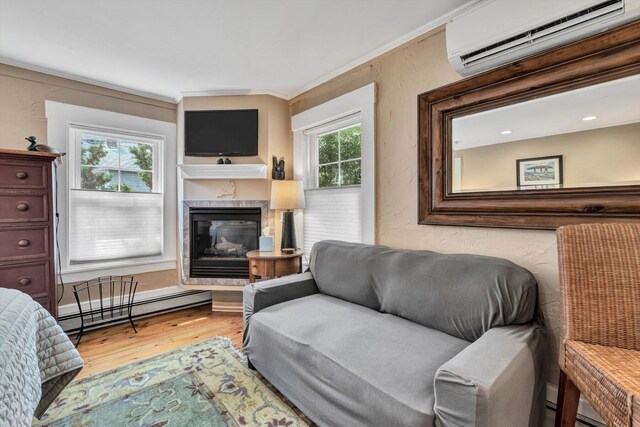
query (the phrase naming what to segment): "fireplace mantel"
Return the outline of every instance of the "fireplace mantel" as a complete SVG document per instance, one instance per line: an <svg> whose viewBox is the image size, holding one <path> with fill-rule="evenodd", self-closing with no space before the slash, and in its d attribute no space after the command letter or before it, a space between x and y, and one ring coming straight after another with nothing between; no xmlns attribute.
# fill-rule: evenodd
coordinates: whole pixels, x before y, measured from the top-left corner
<svg viewBox="0 0 640 427"><path fill-rule="evenodd" d="M267 164L224 164L220 165L216 164L182 164L177 166L182 178L188 180L218 179L222 180L245 179L267 179Z"/></svg>

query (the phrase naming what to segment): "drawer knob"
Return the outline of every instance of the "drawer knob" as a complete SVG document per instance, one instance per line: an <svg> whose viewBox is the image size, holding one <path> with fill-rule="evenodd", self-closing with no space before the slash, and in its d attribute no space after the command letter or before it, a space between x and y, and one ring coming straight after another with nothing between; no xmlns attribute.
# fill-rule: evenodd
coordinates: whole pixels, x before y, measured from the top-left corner
<svg viewBox="0 0 640 427"><path fill-rule="evenodd" d="M24 277L19 279L19 284L22 286L26 286L30 284L31 283L31 279L28 277Z"/></svg>
<svg viewBox="0 0 640 427"><path fill-rule="evenodd" d="M30 241L27 239L22 239L18 241L18 245L21 247L26 247L30 245Z"/></svg>
<svg viewBox="0 0 640 427"><path fill-rule="evenodd" d="M26 179L28 176L27 172L20 170L16 172L16 177L19 179Z"/></svg>
<svg viewBox="0 0 640 427"><path fill-rule="evenodd" d="M27 203L22 202L22 203L17 204L16 208L20 211L24 211L28 210L29 206Z"/></svg>

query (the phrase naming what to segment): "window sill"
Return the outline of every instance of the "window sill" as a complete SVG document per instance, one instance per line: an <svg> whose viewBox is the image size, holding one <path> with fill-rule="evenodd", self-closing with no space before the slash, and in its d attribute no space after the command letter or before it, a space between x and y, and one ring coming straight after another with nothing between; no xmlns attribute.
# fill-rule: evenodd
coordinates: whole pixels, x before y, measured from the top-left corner
<svg viewBox="0 0 640 427"><path fill-rule="evenodd" d="M304 191L315 191L332 190L351 189L356 188L360 188L362 184L356 184L354 185L344 185L340 186L324 187L317 187L305 188Z"/></svg>
<svg viewBox="0 0 640 427"><path fill-rule="evenodd" d="M156 258L154 259L127 261L129 260L86 265L70 266L62 271L63 278L65 282L74 282L88 280L101 276L110 275L131 275L149 272L177 269L177 263L175 258Z"/></svg>

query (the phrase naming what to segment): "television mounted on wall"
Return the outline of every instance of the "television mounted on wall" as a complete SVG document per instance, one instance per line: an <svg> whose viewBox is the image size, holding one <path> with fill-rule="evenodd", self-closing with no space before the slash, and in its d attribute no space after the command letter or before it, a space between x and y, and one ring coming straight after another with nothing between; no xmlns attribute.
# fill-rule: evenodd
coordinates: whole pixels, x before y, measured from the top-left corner
<svg viewBox="0 0 640 427"><path fill-rule="evenodd" d="M252 156L258 154L258 109L249 109L245 110L219 110L185 111L185 156Z"/></svg>

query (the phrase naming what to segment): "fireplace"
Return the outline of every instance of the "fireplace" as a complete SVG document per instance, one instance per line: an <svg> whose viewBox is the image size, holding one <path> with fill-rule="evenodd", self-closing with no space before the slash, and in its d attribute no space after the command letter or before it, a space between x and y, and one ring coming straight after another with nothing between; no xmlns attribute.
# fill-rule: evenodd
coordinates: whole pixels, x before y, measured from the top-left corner
<svg viewBox="0 0 640 427"><path fill-rule="evenodd" d="M262 216L261 207L190 207L189 211L190 255L190 278L218 278L241 279L249 278L248 261L246 257L247 252L258 248L258 241L261 229Z"/></svg>

